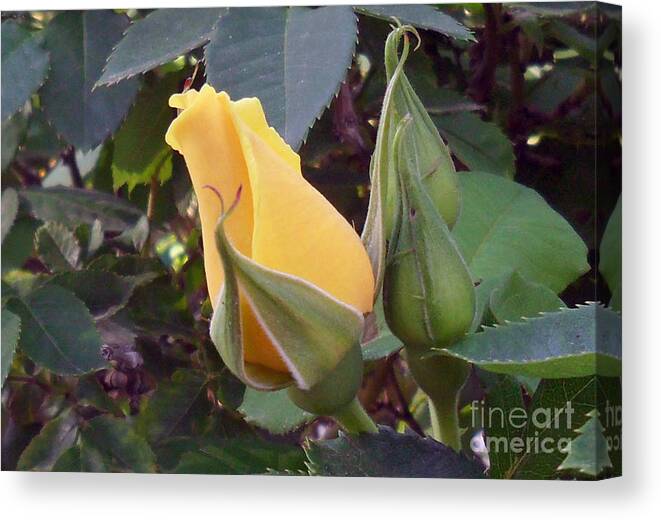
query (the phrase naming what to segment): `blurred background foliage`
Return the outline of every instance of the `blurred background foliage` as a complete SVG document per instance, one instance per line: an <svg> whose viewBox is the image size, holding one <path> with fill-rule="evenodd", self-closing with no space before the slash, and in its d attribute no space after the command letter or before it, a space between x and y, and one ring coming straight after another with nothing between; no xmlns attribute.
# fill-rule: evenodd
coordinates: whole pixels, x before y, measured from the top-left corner
<svg viewBox="0 0 661 520"><path fill-rule="evenodd" d="M385 85L382 48L394 17L419 29L422 47L408 61L406 72L451 150L465 189L465 214L480 223L480 189L510 220L496 232L508 237L531 222L530 238L522 234L499 265L498 255L468 260L481 287L484 324L591 301L615 302L619 295L617 252L599 258L599 242L619 197L621 185L621 41L619 8L589 2L546 5L542 3L294 8L226 8L2 13L2 469L216 473L353 474L355 456L374 457L374 466L360 469L368 475L480 476L485 454L468 446L476 428L467 427L465 455L455 455L442 446L385 430L377 457L373 445L347 445L331 420L309 416L292 407L281 392L262 394L243 387L223 365L208 337L209 314L195 201L183 160L164 143L164 133L176 113L166 105L169 95L182 90L188 77L195 89L206 81L234 97L259 96L271 123L301 156L304 174L359 230L363 227L369 194L369 167ZM377 314L365 335L366 376L361 398L378 423L422 434L429 427L425 405L398 353L400 346ZM513 406L534 399L552 399L575 386L595 409L599 392L612 396L620 390L611 378L551 379L499 376L477 369L467 383L463 403L487 395ZM557 478L562 455L557 459L491 460L491 476ZM526 308L514 310L500 303L496 290L526 293ZM467 234L481 232L466 219L456 227ZM460 245L470 248L470 240L457 236ZM609 238L618 243L615 223Z"/></svg>

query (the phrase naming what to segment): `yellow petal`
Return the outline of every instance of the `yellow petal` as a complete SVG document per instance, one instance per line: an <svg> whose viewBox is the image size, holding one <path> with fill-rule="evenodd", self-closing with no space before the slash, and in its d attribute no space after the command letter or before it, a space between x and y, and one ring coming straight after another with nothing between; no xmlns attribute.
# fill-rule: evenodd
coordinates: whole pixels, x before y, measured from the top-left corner
<svg viewBox="0 0 661 520"><path fill-rule="evenodd" d="M165 142L184 155L198 201L204 248L204 262L209 294L214 305L224 279L219 255L216 248L214 232L221 210L221 204L216 194L203 186L210 185L222 194L227 204L231 203L239 187L242 186L242 196L232 217L226 224L227 233L234 246L246 256L251 256L253 213L251 191L245 160L230 112L230 99L224 92L217 94L206 84L199 93L191 89L184 94L172 96L170 104L184 109L169 127Z"/></svg>
<svg viewBox="0 0 661 520"><path fill-rule="evenodd" d="M235 115L256 134L260 138L264 140L265 144L269 147L289 165L295 173L301 174L300 156L295 152L291 148L277 132L276 130L268 125L261 103L258 98L244 98L232 103Z"/></svg>
<svg viewBox="0 0 661 520"><path fill-rule="evenodd" d="M217 94L211 86L205 85L200 91L192 90L171 96L169 105L182 111L171 125L166 135L166 142L184 156L198 201L203 238L205 271L210 299L214 307L224 279L223 270L215 242L215 229L221 210L221 204L216 194L205 186L213 186L223 196L226 203L230 204L240 184L242 188L241 199L231 218L226 222L226 230L234 246L247 256L251 257L252 221L253 214L250 184L243 153L231 114L229 97L223 92ZM286 373L288 369L269 339L261 328L250 306L242 300L241 313L245 361ZM284 142L274 130L268 128L259 101L238 102L238 110L249 124L288 159L289 163L298 166L299 158Z"/></svg>
<svg viewBox="0 0 661 520"><path fill-rule="evenodd" d="M260 324L252 308L246 299L242 298L240 304L243 349L244 359L246 362L263 366L276 371L288 373L289 370L286 364L280 356L276 348Z"/></svg>
<svg viewBox="0 0 661 520"><path fill-rule="evenodd" d="M366 251L356 232L327 199L305 180L286 155L245 122L236 114L237 127L248 169L253 197L254 223L252 239L252 259L260 264L278 271L294 275L308 281L324 290L336 298L364 313L372 309L374 278Z"/></svg>
<svg viewBox="0 0 661 520"><path fill-rule="evenodd" d="M189 89L188 91L171 95L169 99L169 105L173 108L184 110L190 106L198 96L199 92L193 89Z"/></svg>

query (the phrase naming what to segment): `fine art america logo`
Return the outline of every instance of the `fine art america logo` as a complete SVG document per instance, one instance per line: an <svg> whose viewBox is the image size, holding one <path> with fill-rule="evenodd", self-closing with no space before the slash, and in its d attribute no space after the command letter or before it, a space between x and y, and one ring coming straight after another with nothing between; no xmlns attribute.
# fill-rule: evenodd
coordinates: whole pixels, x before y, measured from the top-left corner
<svg viewBox="0 0 661 520"><path fill-rule="evenodd" d="M489 433L486 437L486 446L488 453L538 454L543 453L566 452L572 438L576 436L576 430L586 422L586 415L578 413L570 400L560 407L537 407L529 410L519 407L505 409L495 406L486 406L484 402L475 400L471 404L471 426L484 428ZM598 418L606 431L616 428L618 433L621 426L621 405L615 405L606 401L603 415ZM606 436L608 451L621 450L621 441L619 433ZM519 431L520 435L511 435L511 431ZM498 435L499 432L509 432L509 435Z"/></svg>

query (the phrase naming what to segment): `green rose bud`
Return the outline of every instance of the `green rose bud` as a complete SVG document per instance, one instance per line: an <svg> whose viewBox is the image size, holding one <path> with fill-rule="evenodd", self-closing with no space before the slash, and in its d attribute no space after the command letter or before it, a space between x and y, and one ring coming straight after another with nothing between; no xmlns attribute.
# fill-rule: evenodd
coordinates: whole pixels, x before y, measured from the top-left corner
<svg viewBox="0 0 661 520"><path fill-rule="evenodd" d="M418 164L416 172L434 205L449 228L452 229L460 212L460 194L456 171L448 148L442 139L437 129L404 72L402 71L393 90L393 108L395 113L394 120L399 121L408 114L411 116L411 138L416 144L415 152L412 148L405 147L399 154L410 155L414 153ZM404 38L404 48L408 47L408 31L417 35L414 28L403 26L392 31L387 39L385 47L385 65L388 82L392 80L401 62L405 62L408 52L403 53L400 60L399 51L400 43ZM396 175L389 175L387 190L386 236L390 236L397 215L399 191L397 187L398 180Z"/></svg>
<svg viewBox="0 0 661 520"><path fill-rule="evenodd" d="M407 116L398 129L394 142L399 180L400 216L397 229L389 245L384 282L384 306L387 323L394 334L412 349L420 350L451 345L470 329L476 309L475 291L469 270L448 228L427 191L420 174L420 164L417 160L418 136L411 116Z"/></svg>
<svg viewBox="0 0 661 520"><path fill-rule="evenodd" d="M392 240L401 212L399 177L394 156L394 136L399 122L407 115L411 116L411 141L415 142L417 148L403 147L400 154L418 162L415 172L436 209L449 229L453 227L460 210L460 193L456 171L448 149L405 74L404 68L410 49L408 33L418 34L412 26L401 26L394 29L387 38L385 49L385 62L388 81L379 122L375 149L370 165L371 192L366 223L362 235L362 239L369 254L376 280L376 296L380 291L383 280L387 243ZM403 41L401 56L398 48Z"/></svg>
<svg viewBox="0 0 661 520"><path fill-rule="evenodd" d="M400 26L393 30L387 39L385 57L388 80L377 135L376 145L370 166L371 192L366 222L362 238L368 252L376 278L377 296L383 288L384 311L387 323L393 333L404 342L408 364L418 385L428 395L433 429L435 438L456 450L460 448L457 409L457 398L469 369L468 363L443 355L430 356L432 349L450 346L470 330L475 315L476 298L471 276L450 232L459 214L460 196L457 176L448 150L404 73L404 67L409 51L408 32L416 34L412 27ZM397 52L403 39L401 57Z"/></svg>

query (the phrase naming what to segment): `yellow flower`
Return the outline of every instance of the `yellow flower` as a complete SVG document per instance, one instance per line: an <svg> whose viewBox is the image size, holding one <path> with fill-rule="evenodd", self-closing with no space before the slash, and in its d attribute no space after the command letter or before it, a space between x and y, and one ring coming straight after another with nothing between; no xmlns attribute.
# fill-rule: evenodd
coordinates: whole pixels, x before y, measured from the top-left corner
<svg viewBox="0 0 661 520"><path fill-rule="evenodd" d="M198 200L204 249L204 263L211 302L215 305L224 280L223 268L215 242L214 232L221 212L221 204L216 194L205 186L212 186L229 202L241 186L241 197L230 219L225 224L225 231L233 246L241 253L262 266L303 279L362 313L368 313L372 309L374 278L369 259L359 237L351 226L338 212L301 174L300 158L267 123L260 101L252 97L232 102L225 92L216 93L210 85L204 85L200 91L192 90L171 96L170 105L181 110L166 133L166 142L184 156ZM288 368L259 322L246 298L241 298L241 326L245 361L287 374Z"/></svg>

